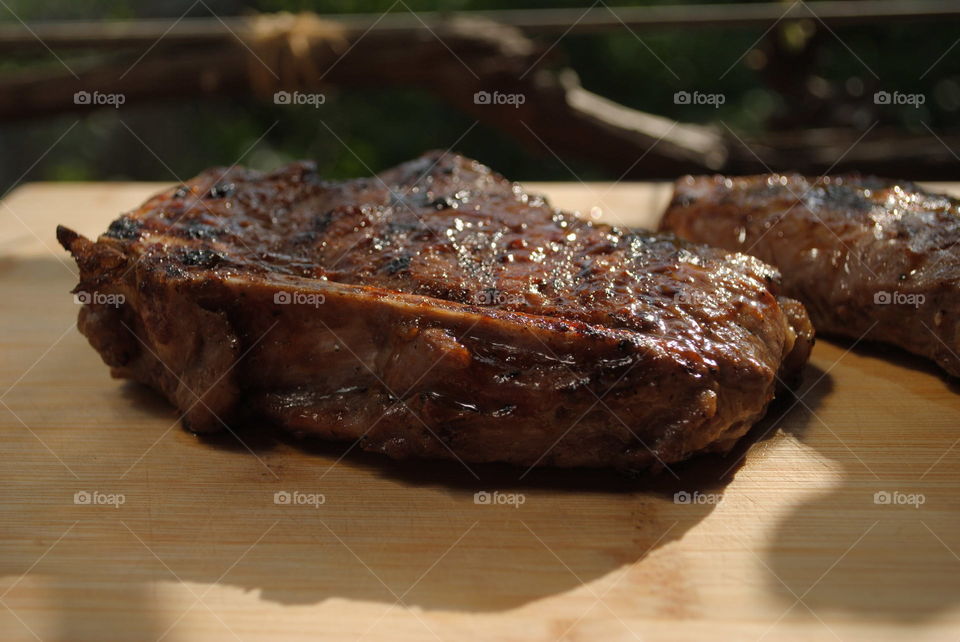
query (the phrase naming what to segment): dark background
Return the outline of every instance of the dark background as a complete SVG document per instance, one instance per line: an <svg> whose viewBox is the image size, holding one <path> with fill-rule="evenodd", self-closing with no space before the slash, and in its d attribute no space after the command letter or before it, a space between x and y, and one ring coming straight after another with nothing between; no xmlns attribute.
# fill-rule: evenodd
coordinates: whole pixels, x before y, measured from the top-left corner
<svg viewBox="0 0 960 642"><path fill-rule="evenodd" d="M960 101L960 46L950 49L960 37L960 22L932 21L839 26L829 31L813 20L779 25L759 41L763 27L638 30L642 42L626 29L595 34L568 34L554 47L555 60L576 70L585 88L634 108L688 122L724 125L745 136L762 137L763 132L838 127L864 131L875 123L918 135L931 135L931 146L942 146L933 133L955 132ZM212 165L228 165L241 158L244 165L265 169L299 158L313 158L331 179L360 175L403 161L431 148L448 149L475 121L425 92L411 89L329 89L322 108L280 106L253 98L182 98L40 118L28 118L0 124L0 186L7 189L20 180L179 180ZM205 0L6 0L9 10L0 6L0 21L33 23L45 20L163 18L226 16L257 12L314 10L320 14L382 12L393 4L388 0L323 1L319 0ZM566 166L545 149L521 144L481 123L456 144L456 150L479 159L516 180L618 180L613 171L583 159L565 158ZM463 0L435 3L405 0L412 11L579 7L589 7L592 2ZM872 94L881 88L925 95L924 106L875 106ZM674 91L693 88L726 95L725 105L674 105ZM0 72L59 66L53 55L24 57L13 55L0 61ZM361 160L350 153L319 121L323 120ZM680 76L676 79L643 43ZM74 65L69 50L56 53ZM652 4L617 0L609 5ZM727 75L723 74L745 52L749 52ZM547 44L557 36L533 36ZM394 12L409 10L399 3Z"/></svg>

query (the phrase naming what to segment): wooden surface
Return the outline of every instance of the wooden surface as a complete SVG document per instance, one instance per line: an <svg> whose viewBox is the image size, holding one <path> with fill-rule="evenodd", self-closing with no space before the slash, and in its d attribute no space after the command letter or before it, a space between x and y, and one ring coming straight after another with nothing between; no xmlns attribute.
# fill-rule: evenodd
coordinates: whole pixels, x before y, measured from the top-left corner
<svg viewBox="0 0 960 642"><path fill-rule="evenodd" d="M159 188L156 184L34 185L21 187L0 206L0 433L4 457L0 502L0 640L636 640L956 640L960 635L960 447L960 388L921 360L877 347L819 341L797 401L784 398L730 457L700 458L652 480L626 481L598 471L537 471L519 482L517 469L474 466L479 480L459 464L398 463L332 446L303 446L266 435L202 440L178 428L174 409L146 389L110 379L106 367L75 328L74 265L53 241L57 221L94 237L116 216ZM610 221L651 224L670 190L662 185L537 185L560 205L588 212L597 203ZM523 505L476 505L475 491L522 494ZM881 491L923 495L920 506L876 504L873 495ZM323 494L321 506L276 504L275 492ZM75 504L78 491L124 497L118 506ZM699 493L712 503L675 503L675 492Z"/></svg>

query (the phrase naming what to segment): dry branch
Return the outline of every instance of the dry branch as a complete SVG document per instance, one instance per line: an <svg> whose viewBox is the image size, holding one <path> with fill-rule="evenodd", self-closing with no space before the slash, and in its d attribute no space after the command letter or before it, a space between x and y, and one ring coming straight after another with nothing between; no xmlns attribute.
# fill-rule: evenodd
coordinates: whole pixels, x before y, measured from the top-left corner
<svg viewBox="0 0 960 642"><path fill-rule="evenodd" d="M724 141L719 133L704 127L679 123L621 106L584 90L571 72L553 72L540 67L543 51L515 29L473 17L447 20L439 31L408 33L384 31L358 36L344 35L312 41L305 60L281 62L277 69L259 62L271 58L271 48L235 40L217 47L175 47L165 41L134 67L130 59L79 71L79 80L67 72L39 76L35 73L0 80L0 119L43 116L96 106L74 104L75 91L124 94L124 107L148 101L204 95L247 95L255 85L265 99L272 99L271 90L316 90L326 86L414 86L432 93L481 121L512 135L542 155L580 156L622 171L661 176L720 167L726 156ZM522 105L478 104L474 96L479 92L523 95ZM310 81L286 67L307 64L321 72Z"/></svg>
<svg viewBox="0 0 960 642"><path fill-rule="evenodd" d="M954 0L822 0L788 5L774 2L689 5L664 5L615 7L527 9L472 11L470 16L523 30L527 34L557 35L564 33L585 33L629 28L635 30L702 27L758 27L762 29L784 20L816 19L832 26L838 25L919 20L950 20L960 16L960 5ZM44 44L55 49L145 47L161 39L175 46L216 45L251 36L252 22L249 17L221 17L206 16L187 18L172 26L168 19L49 22L31 25L31 31L16 23L0 25L0 50L45 50ZM336 14L329 17L342 25L349 37L366 33L405 33L443 29L452 15L442 12L412 12L399 10L389 14Z"/></svg>
<svg viewBox="0 0 960 642"><path fill-rule="evenodd" d="M960 137L942 135L937 139L878 129L854 147L859 132L848 130L812 130L766 135L762 141L742 140L712 128L684 123L631 109L585 90L571 70L556 70L544 50L515 27L473 15L390 14L368 32L372 16L338 16L336 21L320 21L314 16L272 39L263 37L264 27L284 24L277 17L182 19L140 62L133 64L161 36L159 21L43 24L32 27L51 47L99 47L109 56L93 64L72 63L80 78L60 70L0 77L0 119L31 118L97 107L74 104L75 91L124 94L125 107L150 101L205 96L247 96L252 92L269 101L275 89L321 91L324 87L415 86L435 95L486 124L507 133L540 155L584 158L606 167L618 176L668 177L687 172L760 173L772 168L791 168L808 173L852 170L910 177L953 178L954 150L960 149ZM926 18L960 13L960 3L937 0L866 0L862 2L806 3L825 21ZM699 12L683 20L705 23L771 20L773 4L722 5L723 18L714 7L641 7L616 10L615 18L633 26L665 25L679 19L681 9ZM537 32L565 21L563 10L488 12L499 20ZM0 49L28 50L39 43L25 28L0 26ZM476 92L523 95L522 106L477 104ZM603 8L604 16L592 10L576 27L602 28L613 14ZM294 35L307 44L299 54L293 50ZM119 56L118 47L137 47Z"/></svg>

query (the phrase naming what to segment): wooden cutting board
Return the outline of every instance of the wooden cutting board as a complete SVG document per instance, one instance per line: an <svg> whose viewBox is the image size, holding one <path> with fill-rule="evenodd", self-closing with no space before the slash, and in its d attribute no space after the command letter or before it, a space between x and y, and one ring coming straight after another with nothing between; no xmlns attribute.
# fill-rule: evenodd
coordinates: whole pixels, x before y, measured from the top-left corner
<svg viewBox="0 0 960 642"><path fill-rule="evenodd" d="M74 265L53 239L58 221L94 238L115 216L161 188L158 184L32 184L17 190L0 207L0 433L4 458L0 502L0 639L7 640L634 640L954 640L960 637L960 388L924 361L882 348L821 340L795 399L783 399L733 455L697 459L657 478L630 481L595 471L535 471L521 481L516 469L417 462L397 463L335 445L306 447L268 434L203 440L180 429L175 411L149 390L114 380L74 325L78 307L68 292L76 282ZM653 225L670 191L666 185L536 184L558 204L624 224ZM478 492L497 493L491 503L474 503Z"/></svg>

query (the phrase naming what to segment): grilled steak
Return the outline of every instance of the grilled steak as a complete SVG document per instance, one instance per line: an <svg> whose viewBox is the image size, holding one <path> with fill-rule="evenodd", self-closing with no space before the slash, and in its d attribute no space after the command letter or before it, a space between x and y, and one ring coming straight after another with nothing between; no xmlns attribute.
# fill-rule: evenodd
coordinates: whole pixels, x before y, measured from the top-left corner
<svg viewBox="0 0 960 642"><path fill-rule="evenodd" d="M587 222L556 209L478 163L460 156L432 153L371 178L339 182L322 181L311 163L297 163L267 174L236 168L208 171L117 219L95 243L61 226L57 238L76 258L89 303L82 308L78 326L117 376L141 381L163 392L184 414L184 425L195 431L213 431L251 415L300 433L358 442L362 448L397 457L416 456L563 466L613 466L634 471L664 465L703 450L727 450L765 412L780 376L793 374L807 359L813 334L804 309L794 301L776 297L777 271L752 257Z"/></svg>
<svg viewBox="0 0 960 642"><path fill-rule="evenodd" d="M677 182L673 199L661 227L689 240L749 253L782 269L784 293L805 303L818 332L886 342L931 359L953 376L960 376L960 200L929 193L908 182L846 176L811 180L798 175L738 177L687 177Z"/></svg>

